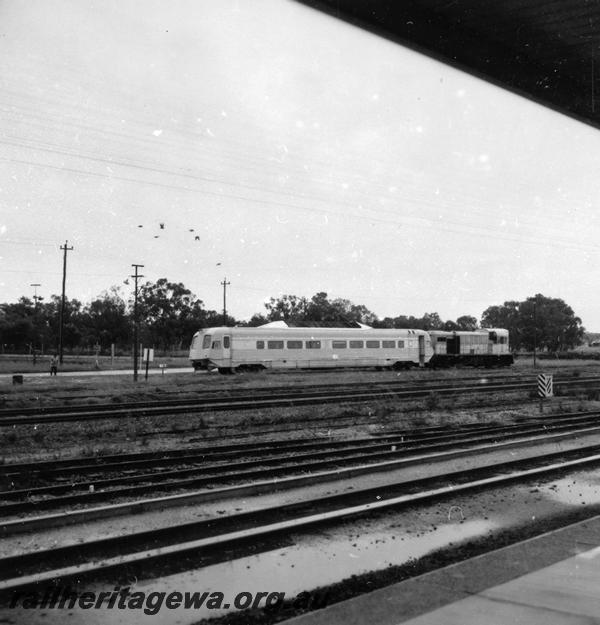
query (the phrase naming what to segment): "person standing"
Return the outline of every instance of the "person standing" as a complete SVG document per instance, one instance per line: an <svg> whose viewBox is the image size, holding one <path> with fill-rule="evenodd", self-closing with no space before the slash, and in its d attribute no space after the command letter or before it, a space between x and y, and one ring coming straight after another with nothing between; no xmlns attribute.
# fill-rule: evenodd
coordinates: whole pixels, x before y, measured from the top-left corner
<svg viewBox="0 0 600 625"><path fill-rule="evenodd" d="M58 363L59 361L57 355L58 354L54 354L51 359L50 362L50 373L51 377L52 375L56 376L57 374Z"/></svg>

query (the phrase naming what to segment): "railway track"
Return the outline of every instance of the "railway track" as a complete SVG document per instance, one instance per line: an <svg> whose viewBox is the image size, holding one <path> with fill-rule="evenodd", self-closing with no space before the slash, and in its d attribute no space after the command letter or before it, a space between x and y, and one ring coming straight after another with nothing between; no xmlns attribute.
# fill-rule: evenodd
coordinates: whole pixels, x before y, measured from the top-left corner
<svg viewBox="0 0 600 625"><path fill-rule="evenodd" d="M171 390L159 389L165 403L170 403L206 397L220 397L238 394L251 393L254 389L276 393L286 393L295 383L265 385L258 387L238 384L238 377L231 379L217 376L211 385L198 385L194 391L186 390L190 394L194 393L194 397L180 400L181 390ZM396 373L393 378L363 381L362 385L375 387L393 384L399 385L424 384L442 384L450 381L477 382L484 377L485 379L507 381L512 380L533 379L533 375L526 372L508 374L503 371L495 371L491 370L486 372L485 376L477 375L464 375L459 378L432 377L432 371L421 371L422 377L414 379L404 379L400 374ZM347 388L355 386L354 382L341 381L337 382L330 381L316 384L310 383L295 386L297 390L321 390ZM80 401L85 400L97 401L99 397L95 394L79 394L75 393L61 396L55 395L54 400ZM275 377L297 375L297 371L280 370L271 374ZM323 370L302 370L302 377L322 374ZM338 372L347 376L348 370L334 370L326 372L330 374ZM41 405L32 409L39 410L53 407ZM267 374L261 374L257 377L253 377L255 381L261 381L261 376Z"/></svg>
<svg viewBox="0 0 600 625"><path fill-rule="evenodd" d="M303 483L340 479L342 472L356 466L354 474L389 470L422 461L426 454L431 462L468 453L474 448L480 451L531 444L532 437L546 440L600 432L598 412L569 414L507 426L472 425L450 432L432 428L422 432L399 432L382 437L335 441L308 442L304 440L291 442L225 446L221 449L192 449L99 458L97 463L82 458L62 461L5 465L0 474L5 487L0 493L0 518L5 519L18 515L61 509L80 509L101 503L157 495L163 492L187 492L202 488L211 490L198 493L195 500L214 500L229 495L231 486L247 484L246 493L253 494L257 488L263 492L298 485L298 480L289 479L296 475L304 476ZM72 521L77 515L69 514L64 520ZM131 473L149 468L156 469L150 472ZM156 507L162 505L158 497Z"/></svg>
<svg viewBox="0 0 600 625"><path fill-rule="evenodd" d="M513 376L506 378L482 378L463 384L448 383L418 384L416 389L413 382L383 382L335 386L326 385L291 390L287 388L266 389L260 388L251 393L246 390L240 393L229 392L225 399L222 393L204 396L200 399L134 402L75 406L58 406L0 410L0 427L24 424L34 424L164 415L257 409L332 403L357 402L386 399L408 400L423 397L435 392L439 397L467 393L484 393L518 391L529 391L536 388L535 378L515 381ZM600 389L600 377L594 376L564 378L558 377L554 380L555 388L573 388Z"/></svg>
<svg viewBox="0 0 600 625"><path fill-rule="evenodd" d="M0 591L4 594L26 587L67 583L71 580L87 581L109 577L112 581L127 576L146 578L237 557L251 546L253 550L270 548L277 541L288 540L291 535L358 518L431 503L462 494L553 477L570 471L587 469L600 465L600 446L594 445L574 450L543 454L533 457L448 473L444 475L394 483L383 487L369 488L323 497L312 498L292 504L275 506L162 528L89 541L79 544L40 550L2 558L0 562Z"/></svg>

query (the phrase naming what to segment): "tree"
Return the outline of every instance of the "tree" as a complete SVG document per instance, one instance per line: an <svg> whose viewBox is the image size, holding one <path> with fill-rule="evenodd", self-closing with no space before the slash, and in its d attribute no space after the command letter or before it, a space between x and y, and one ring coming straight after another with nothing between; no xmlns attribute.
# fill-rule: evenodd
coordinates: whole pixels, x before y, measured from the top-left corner
<svg viewBox="0 0 600 625"><path fill-rule="evenodd" d="M522 348L522 332L520 315L519 310L520 303L516 301L506 301L502 306L496 305L487 308L482 314L481 323L481 328L506 328L509 332L509 339L511 347L516 350Z"/></svg>
<svg viewBox="0 0 600 625"><path fill-rule="evenodd" d="M255 313L248 321L241 324L240 325L251 327L257 327L265 324L269 322L269 319L264 315L259 313Z"/></svg>
<svg viewBox="0 0 600 625"><path fill-rule="evenodd" d="M299 297L295 295L284 295L278 298L270 298L269 302L264 305L267 310L267 322L282 320L292 325L297 325L302 323L306 318L308 306L308 300L304 297Z"/></svg>
<svg viewBox="0 0 600 625"><path fill-rule="evenodd" d="M515 349L523 349L532 350L534 345L541 350L558 351L573 348L582 342L585 330L581 324L581 319L575 315L572 309L562 299L545 297L540 293L521 302L511 301L505 302L503 306L491 306L483 312L481 323L482 327L503 327L509 330L511 346Z"/></svg>
<svg viewBox="0 0 600 625"><path fill-rule="evenodd" d="M573 310L562 299L545 297L541 294L534 295L520 304L521 324L521 334L523 346L527 349L533 349L535 335L535 344L538 348L556 352L572 348L582 343L585 330L581 324L581 319L575 315Z"/></svg>
<svg viewBox="0 0 600 625"><path fill-rule="evenodd" d="M441 319L438 313L426 313L420 318L412 316L401 315L393 318L387 317L382 320L375 323L374 327L386 328L409 329L418 329L425 330L438 329L436 330L444 329L444 323Z"/></svg>
<svg viewBox="0 0 600 625"><path fill-rule="evenodd" d="M361 304L354 304L350 301L345 299L334 299L332 303L333 308L340 312L338 313L349 321L356 322L368 325L373 325L378 319L376 314L371 311L365 306Z"/></svg>
<svg viewBox="0 0 600 625"><path fill-rule="evenodd" d="M204 310L202 301L181 283L171 283L165 278L161 278L155 283L147 282L141 286L138 292L138 318L140 323L142 341L146 344L165 349L173 348L181 349L183 345L187 345L193 335L199 328L223 325L222 315L212 310ZM228 317L227 325L235 325L235 319ZM130 310L134 305L130 300Z"/></svg>
<svg viewBox="0 0 600 625"><path fill-rule="evenodd" d="M127 305L120 292L119 287L112 286L109 290L104 292L83 309L83 326L82 331L85 342L89 345L99 344L102 349L108 349L112 343L124 348L131 341L131 326L127 309Z"/></svg>
<svg viewBox="0 0 600 625"><path fill-rule="evenodd" d="M452 320L448 320L443 323L442 330L449 332L453 332L461 330L461 329L457 322L451 321Z"/></svg>
<svg viewBox="0 0 600 625"><path fill-rule="evenodd" d="M82 304L79 300L66 298L64 304L63 327L63 346L68 349L72 349L80 345L82 337L81 328L83 324L82 313ZM46 324L44 336L49 350L58 348L60 330L60 312L62 304L62 298L58 295L52 295L49 301L42 306L40 311L38 306L38 314L42 316Z"/></svg>
<svg viewBox="0 0 600 625"><path fill-rule="evenodd" d="M463 331L475 331L478 327L478 323L476 318L468 315L464 315L457 318L456 323L458 330Z"/></svg>
<svg viewBox="0 0 600 625"><path fill-rule="evenodd" d="M423 317L423 329L427 331L432 330L441 330L444 324L437 312L432 313L425 313Z"/></svg>
<svg viewBox="0 0 600 625"><path fill-rule="evenodd" d="M2 308L3 313L0 319L0 335L2 344L11 351L28 351L35 340L36 330L35 326L34 307L32 301L25 297L21 297L17 303L10 303L4 304Z"/></svg>
<svg viewBox="0 0 600 625"><path fill-rule="evenodd" d="M376 315L363 305L357 305L346 299L340 299L330 300L325 292L319 292L310 299L293 295L284 295L279 298L272 298L265 305L268 312L267 321L282 320L291 325L298 326L310 326L314 325L331 326L356 325L357 323L372 324L377 320Z"/></svg>

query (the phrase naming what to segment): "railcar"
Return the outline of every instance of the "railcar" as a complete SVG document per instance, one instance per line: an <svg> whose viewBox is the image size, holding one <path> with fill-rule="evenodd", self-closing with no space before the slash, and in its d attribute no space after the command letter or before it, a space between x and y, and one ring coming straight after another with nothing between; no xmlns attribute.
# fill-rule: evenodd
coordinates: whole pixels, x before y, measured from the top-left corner
<svg viewBox="0 0 600 625"><path fill-rule="evenodd" d="M506 366L513 363L513 357L509 350L509 330L497 328L490 328L471 332L463 331L450 332L433 330L429 331L433 351L433 355L430 361L430 366L453 366L457 365L474 366Z"/></svg>
<svg viewBox="0 0 600 625"><path fill-rule="evenodd" d="M377 329L366 326L358 328L292 328L280 321L257 327L220 327L204 329L194 335L190 351L190 359L195 369L218 369L222 374L234 371L271 369L320 369L361 367L394 368L423 367L430 361L433 351L428 333L421 330L395 329Z"/></svg>

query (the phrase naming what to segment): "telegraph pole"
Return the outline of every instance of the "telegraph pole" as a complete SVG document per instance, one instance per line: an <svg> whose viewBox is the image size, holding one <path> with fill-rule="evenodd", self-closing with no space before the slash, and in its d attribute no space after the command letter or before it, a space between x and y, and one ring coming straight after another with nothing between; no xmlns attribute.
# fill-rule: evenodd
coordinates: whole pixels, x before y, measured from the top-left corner
<svg viewBox="0 0 600 625"><path fill-rule="evenodd" d="M534 325L533 332L533 367L536 368L536 333L537 328L536 311L536 303L534 300L533 305L533 327Z"/></svg>
<svg viewBox="0 0 600 625"><path fill-rule="evenodd" d="M29 285L32 287L34 287L34 298L33 296L34 302L34 310L37 310L37 299L38 301L37 292L37 287L39 287L42 285L39 283L33 283Z"/></svg>
<svg viewBox="0 0 600 625"><path fill-rule="evenodd" d="M73 250L73 247L68 247L68 241L65 241L65 245L59 248L64 251L63 262L62 294L59 324L59 361L61 365L63 362L63 328L64 320L65 298L66 273L67 261L67 252Z"/></svg>
<svg viewBox="0 0 600 625"><path fill-rule="evenodd" d="M32 349L33 354L32 355L33 364L36 365L36 348L37 326L38 323L37 318L37 306L38 302L37 291L37 287L41 286L41 283L33 283L29 285L34 288L34 335Z"/></svg>
<svg viewBox="0 0 600 625"><path fill-rule="evenodd" d="M144 265L138 264L131 264L134 269L134 275L130 277L135 279L134 298L134 334L133 341L134 339L133 360L133 377L134 383L138 378L138 312L137 308L138 300L138 279L145 277L138 274L138 269L144 267Z"/></svg>
<svg viewBox="0 0 600 625"><path fill-rule="evenodd" d="M226 301L226 289L229 284L230 286L230 282L227 281L226 277L225 277L223 282L219 283L223 286L223 325L227 327L227 322Z"/></svg>

